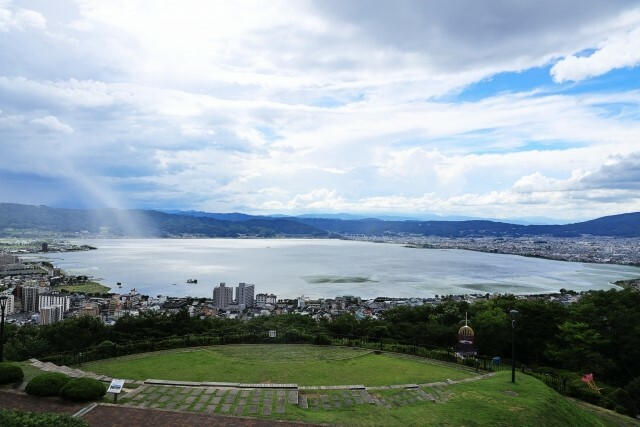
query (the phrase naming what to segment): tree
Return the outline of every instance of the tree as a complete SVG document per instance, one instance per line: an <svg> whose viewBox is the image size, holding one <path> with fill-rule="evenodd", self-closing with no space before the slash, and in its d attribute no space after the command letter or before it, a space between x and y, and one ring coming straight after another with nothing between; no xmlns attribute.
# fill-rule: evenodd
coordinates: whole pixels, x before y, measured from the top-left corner
<svg viewBox="0 0 640 427"><path fill-rule="evenodd" d="M49 352L48 342L39 336L39 328L34 326L27 325L13 330L8 336L8 341L4 348L4 355L9 360L20 361L35 357L39 357Z"/></svg>
<svg viewBox="0 0 640 427"><path fill-rule="evenodd" d="M609 371L614 367L614 362L602 355L602 348L608 345L608 340L604 339L600 334L592 329L588 324L581 322L570 322L566 321L558 327L559 332L556 336L556 342L548 344L546 354L551 360L557 362L564 368L572 371L583 372L592 372L605 373Z"/></svg>
<svg viewBox="0 0 640 427"><path fill-rule="evenodd" d="M108 338L109 328L98 318L90 316L81 316L67 319L48 325L44 325L40 327L40 335L48 344L51 350L58 352L74 349L80 349L92 346Z"/></svg>
<svg viewBox="0 0 640 427"><path fill-rule="evenodd" d="M506 313L502 310L489 303L484 308L474 315L472 325L475 335L475 344L478 348L480 354L493 356L497 355L501 355L505 353L505 349L510 341L510 322Z"/></svg>
<svg viewBox="0 0 640 427"><path fill-rule="evenodd" d="M358 322L356 318L351 314L342 314L334 319L334 320L327 325L331 333L338 335L344 335L344 336L356 334L358 327Z"/></svg>

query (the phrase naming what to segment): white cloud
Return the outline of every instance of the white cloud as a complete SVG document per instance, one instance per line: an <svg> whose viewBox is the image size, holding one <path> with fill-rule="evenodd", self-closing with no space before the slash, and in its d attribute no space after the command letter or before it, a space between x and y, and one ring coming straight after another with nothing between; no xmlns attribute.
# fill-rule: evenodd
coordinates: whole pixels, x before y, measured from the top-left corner
<svg viewBox="0 0 640 427"><path fill-rule="evenodd" d="M17 8L13 11L2 4L0 4L0 32L7 32L13 30L25 31L31 28L44 29L46 26L46 20L43 15L33 10L27 9Z"/></svg>
<svg viewBox="0 0 640 427"><path fill-rule="evenodd" d="M555 82L579 81L605 74L611 70L628 67L634 67L640 64L640 27L623 34L614 36L600 44L595 52L588 56L580 56L570 55L559 61L551 68L551 74Z"/></svg>
<svg viewBox="0 0 640 427"><path fill-rule="evenodd" d="M31 120L30 123L36 127L39 131L50 132L50 131L64 133L68 134L73 133L73 128L70 126L59 121L57 117L51 116L44 117Z"/></svg>
<svg viewBox="0 0 640 427"><path fill-rule="evenodd" d="M470 85L504 72L516 82L527 77L508 73L547 66L560 57L552 72L558 81L582 79L636 61L639 13L634 5L590 0L534 3L467 2L463 8L445 3L401 0L394 2L243 1L228 3L193 1L175 3L85 0L56 9L48 3L31 5L44 20L0 0L0 29L3 33L3 59L0 68L0 140L3 145L0 170L34 170L16 160L27 156L39 166L59 157L76 176L89 176L145 207L232 210L268 210L414 211L479 215L519 215L530 208L583 215L597 206L604 211L618 205L597 192L607 187L627 208L637 203L627 193L638 179L633 173L626 178L618 172L634 167L640 125L639 90L591 92L586 85L573 92L559 92L549 79L537 87L508 86L477 101L458 102L455 95ZM571 66L571 54L595 48L590 57L575 57L579 64Z"/></svg>

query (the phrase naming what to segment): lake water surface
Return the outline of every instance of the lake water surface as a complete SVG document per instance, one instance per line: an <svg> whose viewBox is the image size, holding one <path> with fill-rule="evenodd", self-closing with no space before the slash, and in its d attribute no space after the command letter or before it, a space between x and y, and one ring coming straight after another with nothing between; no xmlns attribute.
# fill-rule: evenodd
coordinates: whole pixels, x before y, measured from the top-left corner
<svg viewBox="0 0 640 427"><path fill-rule="evenodd" d="M428 297L447 294L490 293L533 294L556 292L562 288L578 291L616 288L611 281L640 277L640 267L576 263L458 250L422 249L407 248L401 245L337 240L293 239L105 239L78 241L99 248L92 251L49 254L45 257L70 274L86 274L94 277L117 292L116 282L122 282L124 292L134 288L143 294L154 295L211 297L213 288L222 282L235 287L240 282L254 284L256 293L274 293L280 298L291 298L303 295L313 297L334 297L340 295L357 295L363 298L386 297ZM198 279L198 284L187 284L186 279Z"/></svg>

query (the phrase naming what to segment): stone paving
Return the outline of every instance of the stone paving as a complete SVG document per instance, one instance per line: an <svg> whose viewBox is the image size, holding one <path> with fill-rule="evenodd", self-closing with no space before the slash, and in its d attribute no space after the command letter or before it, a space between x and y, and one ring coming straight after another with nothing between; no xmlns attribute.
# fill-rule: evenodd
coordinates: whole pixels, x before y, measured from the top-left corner
<svg viewBox="0 0 640 427"><path fill-rule="evenodd" d="M267 389L269 388L247 389L220 387L181 386L143 384L120 398L119 403L129 406L144 408L167 409L241 416L268 416L274 413L285 413L287 405L298 405L299 390Z"/></svg>
<svg viewBox="0 0 640 427"><path fill-rule="evenodd" d="M300 387L295 384L253 384L175 381L150 379L146 381L126 381L124 391L118 399L119 406L132 408L176 411L209 415L251 417L269 417L273 414L283 414L294 405L303 410L318 411L338 410L356 405L374 405L388 409L392 409L415 404L447 402L450 396L447 386L455 383L479 380L494 374L484 374L457 381L447 380L443 382L424 384L411 384L367 387L363 385L317 386ZM73 376L89 376L109 383L111 378L62 366L31 360L32 365L44 370L63 372Z"/></svg>
<svg viewBox="0 0 640 427"><path fill-rule="evenodd" d="M223 387L175 386L144 384L119 399L119 403L132 407L173 410L237 416L269 416L274 413L284 415L289 405L297 405L300 409L315 410L332 410L360 405L371 404L390 409L423 402L444 402L449 397L440 384L430 387L380 388L368 390L364 387L349 389L341 387L329 387L307 388L303 390L289 390L261 388L257 389L244 389Z"/></svg>

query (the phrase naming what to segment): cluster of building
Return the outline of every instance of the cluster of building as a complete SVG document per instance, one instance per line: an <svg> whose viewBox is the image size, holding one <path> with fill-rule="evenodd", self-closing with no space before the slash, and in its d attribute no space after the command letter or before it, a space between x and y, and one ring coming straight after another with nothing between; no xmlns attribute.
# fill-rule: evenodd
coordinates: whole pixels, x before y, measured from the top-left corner
<svg viewBox="0 0 640 427"><path fill-rule="evenodd" d="M234 287L221 283L213 289L212 298L172 297L163 296L149 297L133 289L127 293L116 293L99 296L89 296L78 293L72 294L56 291L55 285L70 278L62 277L61 270L48 263L23 264L16 255L0 253L0 294L8 296L5 311L10 323L27 324L48 324L73 316L93 316L101 318L105 323L112 323L124 315L136 316L146 312L173 313L186 309L191 316L235 318L249 318L263 315L293 313L310 316L315 319L330 319L349 312L359 319L367 317L375 318L386 310L403 305L412 306L428 304L438 304L446 300L465 300L470 302L496 297L489 294L446 296L431 298L378 298L364 301L358 296L342 296L314 299L302 296L295 299L278 299L276 295L269 293L257 293L254 284L240 283ZM570 292L564 292L559 295L548 295L536 297L568 304L577 301L581 295Z"/></svg>
<svg viewBox="0 0 640 427"><path fill-rule="evenodd" d="M212 306L218 309L225 310L231 312L242 312L247 309L256 307L261 308L267 308L267 306L275 306L277 300L277 296L273 294L267 294L263 293L255 295L255 285L243 283L240 283L235 289L235 299L233 296L233 288L227 287L225 283L220 283L213 291Z"/></svg>
<svg viewBox="0 0 640 427"><path fill-rule="evenodd" d="M400 236L381 236L347 235L343 238L354 240L398 243L421 247L437 249L461 249L492 253L509 254L565 261L592 263L602 263L628 265L640 265L640 253L637 249L640 245L640 238L628 238L593 236L574 237L568 238L544 236L526 237L459 237L455 238L404 234Z"/></svg>
<svg viewBox="0 0 640 427"><path fill-rule="evenodd" d="M25 313L30 316L21 322L24 324L28 322L40 324L50 324L62 320L70 308L70 296L54 292L42 292L40 286L18 286L9 292L1 293L7 296L7 300L4 314L9 316L18 313Z"/></svg>
<svg viewBox="0 0 640 427"><path fill-rule="evenodd" d="M68 311L70 304L69 297L53 292L43 292L50 284L49 278L60 275L60 270L50 265L32 264L23 264L17 256L0 252L0 284L8 289L0 294L7 296L5 314L10 315L17 313L35 313L28 321L44 324L52 323L63 319L64 313Z"/></svg>

